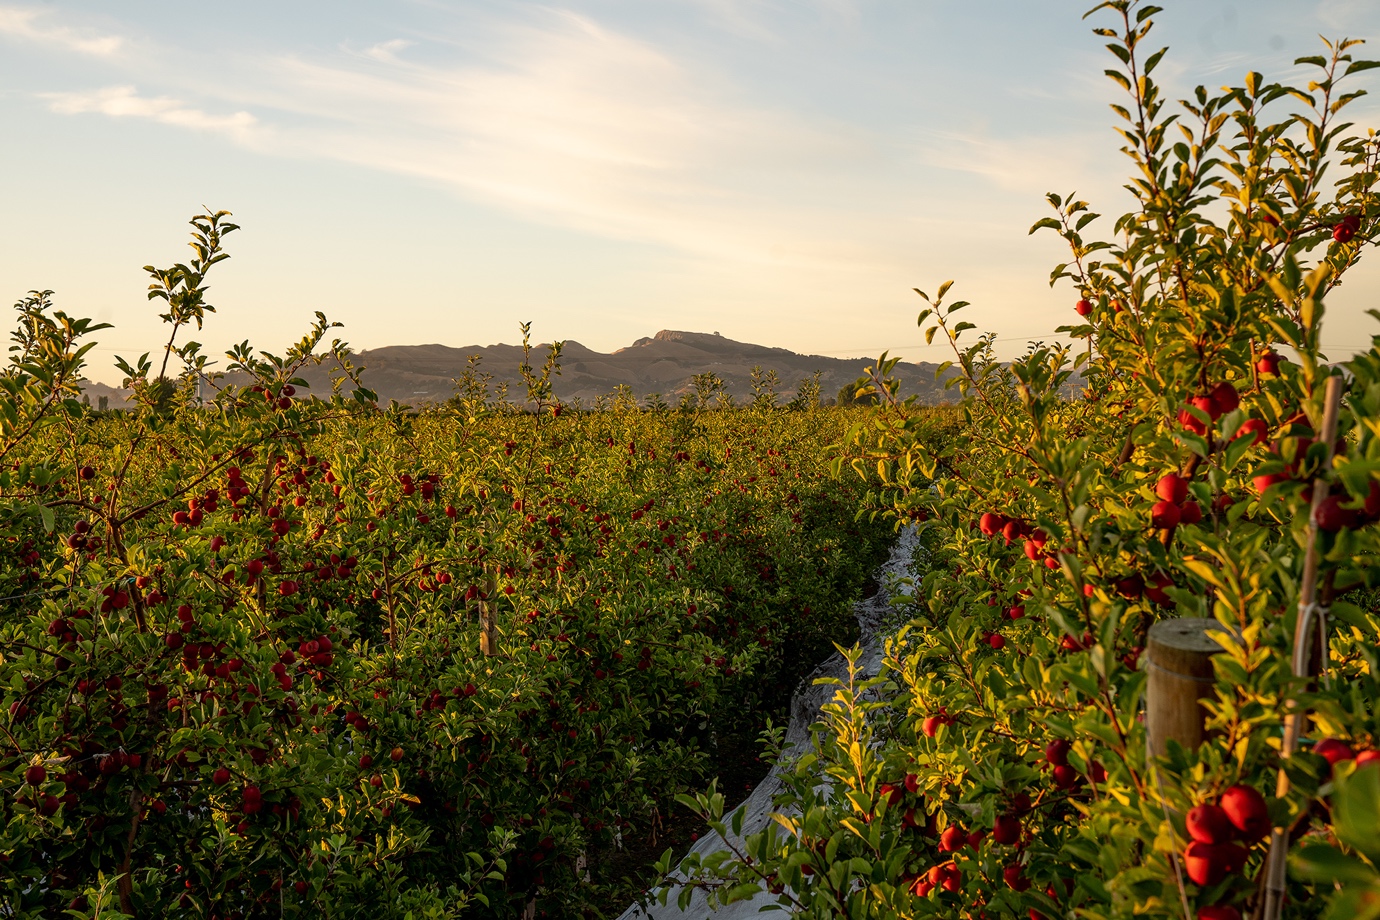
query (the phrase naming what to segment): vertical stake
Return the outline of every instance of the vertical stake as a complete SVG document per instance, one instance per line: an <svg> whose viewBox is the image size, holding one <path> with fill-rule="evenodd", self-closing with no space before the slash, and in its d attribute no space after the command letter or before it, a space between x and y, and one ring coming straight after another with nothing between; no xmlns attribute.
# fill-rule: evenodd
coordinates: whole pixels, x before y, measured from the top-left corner
<svg viewBox="0 0 1380 920"><path fill-rule="evenodd" d="M487 563L484 568L483 591L480 602L480 625L481 629L480 644L480 651L487 656L494 656L497 652L497 632L495 622L495 603L494 596L497 590L496 578Z"/></svg>
<svg viewBox="0 0 1380 920"><path fill-rule="evenodd" d="M1326 380L1325 407L1321 438L1327 446L1326 459L1313 484L1305 559L1292 652L1292 666L1295 677L1310 677L1311 659L1312 620L1318 612L1316 601L1319 562L1316 514L1327 495L1328 485L1324 475L1331 468L1343 380L1334 374ZM1275 827L1272 831L1270 847L1266 864L1267 878L1263 916L1265 920L1278 920L1285 891L1285 875L1288 848L1287 827ZM1289 759L1297 745L1307 713L1291 708L1285 715L1281 758ZM1277 776L1276 799L1288 795L1290 784L1285 768L1281 765Z"/></svg>

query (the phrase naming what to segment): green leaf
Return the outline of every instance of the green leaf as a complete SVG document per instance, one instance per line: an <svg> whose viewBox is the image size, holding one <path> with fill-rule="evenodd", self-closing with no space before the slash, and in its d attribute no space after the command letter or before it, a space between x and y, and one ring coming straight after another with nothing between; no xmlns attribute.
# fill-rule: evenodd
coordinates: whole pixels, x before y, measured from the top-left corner
<svg viewBox="0 0 1380 920"><path fill-rule="evenodd" d="M1348 777L1340 777L1336 782L1333 804L1337 837L1344 843L1360 851L1374 863L1380 863L1380 767L1366 767L1355 771Z"/></svg>
<svg viewBox="0 0 1380 920"><path fill-rule="evenodd" d="M761 890L758 884L751 882L744 882L729 889L722 894L722 900L725 904L748 899L754 896Z"/></svg>
<svg viewBox="0 0 1380 920"><path fill-rule="evenodd" d="M1334 882L1372 884L1380 879L1375 870L1357 858L1346 855L1331 847L1323 845L1311 845L1305 847L1291 859L1294 874L1307 880L1328 883Z"/></svg>

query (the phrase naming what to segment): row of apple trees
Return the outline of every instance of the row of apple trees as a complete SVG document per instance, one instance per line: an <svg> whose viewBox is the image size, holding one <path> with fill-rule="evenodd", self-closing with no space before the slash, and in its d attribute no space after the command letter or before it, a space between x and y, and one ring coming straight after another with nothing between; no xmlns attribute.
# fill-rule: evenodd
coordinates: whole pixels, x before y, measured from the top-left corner
<svg viewBox="0 0 1380 920"><path fill-rule="evenodd" d="M219 376L196 345L177 338L211 313L205 276L225 257L226 213L195 218L192 261L148 271L171 334L160 359L123 362L138 404L128 411L94 412L78 403L78 382L95 325L57 310L45 292L23 299L0 408L0 916L433 917L595 916L645 883L619 847L639 847L682 789L700 786L716 767L716 735L777 701L765 692L823 653L891 534L853 519L864 486L831 478L823 450L850 422L842 409L567 412L551 391L558 351L541 368L523 364L530 390L522 407L497 403L475 374L449 406L417 412L378 409L325 318L281 356L237 347ZM313 397L304 388L303 369L323 359L337 371L337 391Z"/></svg>
<svg viewBox="0 0 1380 920"><path fill-rule="evenodd" d="M1169 104L1153 76L1165 52L1146 44L1156 7L1118 0L1096 8L1124 99L1114 106L1136 206L1099 237L1088 236L1098 217L1077 197L1048 196L1055 213L1034 226L1060 234L1070 253L1050 279L1071 292L1073 346L1034 345L1011 363L994 360L992 336L974 337L945 285L926 300L919 324L953 350L947 366L967 417L963 438L935 443L925 414L896 396L885 355L863 387L884 403L845 443L839 462L887 480L871 506L919 523L925 548L905 627L888 642L882 674L842 682L807 751L796 751L776 823L725 855L681 864L682 894L699 885L723 903L769 890L794 917L1259 918L1380 916L1380 730L1380 603L1380 349L1335 364L1324 351L1325 308L1380 231L1380 139L1343 121L1357 74L1378 65L1352 56L1357 42L1328 42L1324 55L1299 59L1311 82L1297 89L1249 72L1242 83ZM1215 618L1224 628L1205 703L1208 739L1198 750L1146 751L1147 629L1167 617ZM722 824L722 800L704 795L687 803Z"/></svg>

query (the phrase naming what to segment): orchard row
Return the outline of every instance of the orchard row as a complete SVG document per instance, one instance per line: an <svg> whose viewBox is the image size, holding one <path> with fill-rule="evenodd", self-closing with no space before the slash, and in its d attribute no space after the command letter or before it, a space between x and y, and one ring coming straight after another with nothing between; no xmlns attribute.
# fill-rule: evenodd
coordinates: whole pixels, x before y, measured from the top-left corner
<svg viewBox="0 0 1380 920"><path fill-rule="evenodd" d="M453 916L580 915L639 883L611 876L604 858L640 838L679 790L702 783L714 765L715 730L751 724L780 700L765 690L822 656L888 534L879 526L854 523L861 487L830 478L823 455L848 424L844 410L561 413L482 407L474 411L379 412L355 402L306 400L286 378L226 390L216 407L89 415L72 409L11 447L0 474L4 511L0 588L8 612L0 624L0 902L17 918L118 911L139 916Z"/></svg>

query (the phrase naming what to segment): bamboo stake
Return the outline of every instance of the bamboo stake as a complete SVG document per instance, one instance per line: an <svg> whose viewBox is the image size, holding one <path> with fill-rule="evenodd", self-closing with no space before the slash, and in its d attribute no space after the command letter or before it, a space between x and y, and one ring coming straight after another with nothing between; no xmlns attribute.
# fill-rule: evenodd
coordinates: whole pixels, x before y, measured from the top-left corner
<svg viewBox="0 0 1380 920"><path fill-rule="evenodd" d="M497 654L497 633L495 621L495 603L494 596L497 590L496 578L486 565L484 580L484 588L480 603L480 624L481 628L480 645L481 652L488 657Z"/></svg>
<svg viewBox="0 0 1380 920"><path fill-rule="evenodd" d="M1313 616L1325 617L1325 611L1319 611L1315 602L1318 583L1317 514L1329 488L1324 475L1331 468L1343 380L1335 375L1327 378L1324 416L1321 437L1327 448L1326 459L1313 485L1304 567L1292 653L1292 667L1295 677L1310 677ZM1279 920L1284 895L1288 839L1287 827L1273 827L1266 866L1267 874L1264 920ZM1285 714L1281 758L1288 759L1296 748L1306 716L1305 712L1291 711ZM1289 793L1290 784L1285 768L1281 765L1277 778L1276 798L1283 798Z"/></svg>

